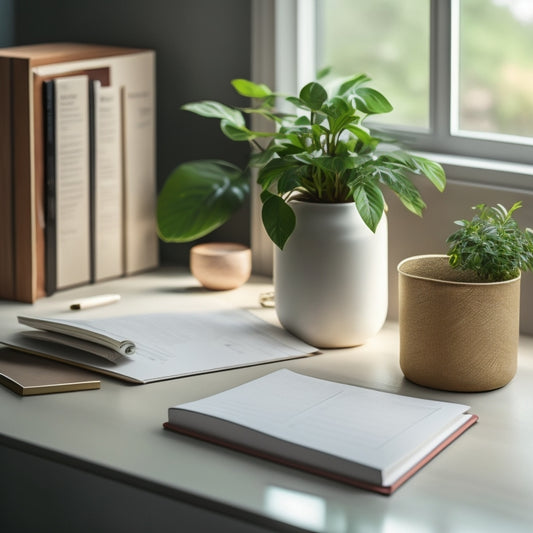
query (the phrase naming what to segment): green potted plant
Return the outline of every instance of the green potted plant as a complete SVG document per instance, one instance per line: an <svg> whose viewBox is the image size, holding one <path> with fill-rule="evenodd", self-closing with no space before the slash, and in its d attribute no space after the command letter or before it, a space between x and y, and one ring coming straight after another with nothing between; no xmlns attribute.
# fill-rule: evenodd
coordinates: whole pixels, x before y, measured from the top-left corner
<svg viewBox="0 0 533 533"><path fill-rule="evenodd" d="M405 377L419 384L441 389L459 391L479 391L495 389L505 385L515 376L519 335L520 289L521 272L533 269L533 233L529 228L521 229L512 215L522 206L518 201L508 210L500 204L492 207L482 204L475 207L476 212L472 219L455 221L459 228L446 239L449 246L447 255L431 255L410 257L398 265L399 279L400 364Z"/></svg>
<svg viewBox="0 0 533 533"><path fill-rule="evenodd" d="M203 116L220 120L221 131L232 140L251 143L252 148L248 168L242 169L223 161L192 161L179 166L169 177L160 193L158 203L158 226L160 238L170 242L186 242L206 235L226 221L242 204L248 194L250 169L256 166L261 193L263 226L275 245L274 280L278 318L285 327L302 338L322 347L345 346L359 344L378 331L385 318L387 307L387 233L383 187L392 190L409 210L420 216L426 206L412 180L414 174L425 176L441 191L445 188L445 177L442 167L436 163L393 146L392 141L371 131L365 124L367 117L391 111L393 107L382 94L368 85L369 78L362 73L348 79L329 92L318 82L312 82L303 87L298 96L284 96L273 92L267 86L242 79L233 80L232 85L239 94L252 99L253 106L237 109L211 100L188 104L182 108ZM245 116L258 114L274 125L273 131L253 131L247 127ZM276 102L280 99L293 106L295 113L276 112Z"/></svg>

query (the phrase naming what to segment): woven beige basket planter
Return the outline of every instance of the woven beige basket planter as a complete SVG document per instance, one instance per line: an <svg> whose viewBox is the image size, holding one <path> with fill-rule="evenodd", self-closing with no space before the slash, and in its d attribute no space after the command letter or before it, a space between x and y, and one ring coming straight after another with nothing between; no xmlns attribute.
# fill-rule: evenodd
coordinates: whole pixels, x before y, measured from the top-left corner
<svg viewBox="0 0 533 533"><path fill-rule="evenodd" d="M406 378L420 385L444 390L470 392L492 390L506 385L516 374L519 331L520 277L504 282L480 283L473 282L469 273L451 269L446 255L427 255L407 258L398 265L399 285L400 365Z"/></svg>

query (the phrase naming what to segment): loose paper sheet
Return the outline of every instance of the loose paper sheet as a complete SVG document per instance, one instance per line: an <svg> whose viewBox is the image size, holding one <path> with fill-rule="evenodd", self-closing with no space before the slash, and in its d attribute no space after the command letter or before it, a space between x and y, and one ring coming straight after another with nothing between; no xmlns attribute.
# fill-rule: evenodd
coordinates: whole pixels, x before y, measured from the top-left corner
<svg viewBox="0 0 533 533"><path fill-rule="evenodd" d="M71 324L83 324L96 330L131 339L136 345L136 352L114 363L72 348L44 343L21 334L1 341L7 345L36 353L75 363L136 382L147 382L225 369L305 356L317 352L315 348L297 339L281 328L273 325L244 310L226 310L212 312L152 314L124 316L86 321L70 320Z"/></svg>

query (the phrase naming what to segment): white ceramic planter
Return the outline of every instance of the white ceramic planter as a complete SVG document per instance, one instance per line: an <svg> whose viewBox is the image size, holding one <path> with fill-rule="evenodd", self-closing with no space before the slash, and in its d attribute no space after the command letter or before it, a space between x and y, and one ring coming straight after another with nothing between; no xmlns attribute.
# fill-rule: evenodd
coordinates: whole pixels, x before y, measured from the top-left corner
<svg viewBox="0 0 533 533"><path fill-rule="evenodd" d="M303 340L317 347L330 348L354 346L362 344L379 332L386 318L388 305L387 230L387 221L384 214L375 234L365 225L353 203L339 204L324 204L295 201L291 203L296 215L296 227L282 251L276 247L274 258L274 283L277 315L282 325L289 331Z"/></svg>

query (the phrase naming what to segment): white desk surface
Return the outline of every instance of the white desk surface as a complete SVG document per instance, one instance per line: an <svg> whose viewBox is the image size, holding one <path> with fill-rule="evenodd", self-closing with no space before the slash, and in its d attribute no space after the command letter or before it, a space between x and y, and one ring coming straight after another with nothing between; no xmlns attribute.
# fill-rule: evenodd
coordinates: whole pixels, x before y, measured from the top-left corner
<svg viewBox="0 0 533 533"><path fill-rule="evenodd" d="M306 531L356 532L503 532L529 532L533 530L533 338L521 338L517 377L507 386L494 392L469 394L448 393L419 387L405 380L398 365L398 327L388 322L380 333L363 347L327 351L319 356L143 385L133 385L103 376L101 390L37 396L23 398L0 386L0 444L45 457L172 498L190 500L203 507L275 529L291 525ZM373 494L162 430L169 406L211 394L260 376L282 366L314 376L414 396L465 403L480 417L479 422L390 497ZM4 301L0 303L0 336L17 328L16 314L43 313L83 317L112 314L217 308L237 306L249 309L275 323L275 311L259 307L259 294L273 288L267 278L255 278L235 291L207 292L183 270L163 269L155 272L61 292L30 305ZM78 312L68 311L69 303L77 297L118 291L123 297L119 304Z"/></svg>

